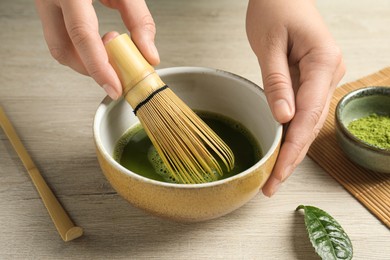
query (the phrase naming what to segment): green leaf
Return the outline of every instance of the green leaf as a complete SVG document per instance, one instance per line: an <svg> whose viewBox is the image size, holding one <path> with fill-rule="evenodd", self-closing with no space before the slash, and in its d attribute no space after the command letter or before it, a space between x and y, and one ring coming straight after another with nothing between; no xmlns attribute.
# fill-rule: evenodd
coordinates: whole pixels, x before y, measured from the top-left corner
<svg viewBox="0 0 390 260"><path fill-rule="evenodd" d="M318 255L324 260L352 259L353 251L352 244L348 236L337 221L334 218L324 211L313 206L299 205L296 210L304 209L305 214L304 219L310 240Z"/></svg>

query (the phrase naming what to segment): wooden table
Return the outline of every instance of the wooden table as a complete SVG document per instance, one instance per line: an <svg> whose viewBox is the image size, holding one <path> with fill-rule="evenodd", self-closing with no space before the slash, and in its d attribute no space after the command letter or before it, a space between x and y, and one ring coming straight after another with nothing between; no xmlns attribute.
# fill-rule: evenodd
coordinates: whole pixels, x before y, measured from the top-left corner
<svg viewBox="0 0 390 260"><path fill-rule="evenodd" d="M270 199L260 194L240 209L222 218L198 224L178 224L153 217L130 205L112 189L102 174L96 158L92 136L92 121L95 110L105 95L92 79L82 76L59 64L51 58L44 41L40 23L32 1L22 0L4 1L0 2L0 101L46 180L76 223L84 228L84 236L67 244L61 240L25 170L2 131L0 133L0 259L138 259L142 258L181 259L318 259L308 239L301 214L294 211L299 204L314 205L327 211L341 223L353 242L355 259L390 259L390 231L331 177L307 157L276 195ZM156 40L162 60L159 68L175 66L205 66L226 70L243 76L261 85L261 79L257 62L246 39L245 28L246 1L201 0L195 1L153 0L148 3L157 25L158 34ZM320 0L317 5L343 52L348 71L342 83L354 80L390 65L390 0L358 0L354 1ZM111 30L125 31L116 11L105 8L97 1L95 5L100 21L101 33Z"/></svg>

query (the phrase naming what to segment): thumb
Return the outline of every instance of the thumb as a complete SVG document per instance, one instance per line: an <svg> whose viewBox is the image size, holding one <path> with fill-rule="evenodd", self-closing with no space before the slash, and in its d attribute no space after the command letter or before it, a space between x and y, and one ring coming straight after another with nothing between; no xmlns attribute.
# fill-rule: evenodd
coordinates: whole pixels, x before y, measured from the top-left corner
<svg viewBox="0 0 390 260"><path fill-rule="evenodd" d="M294 93L288 64L287 56L282 48L278 49L274 45L272 50L268 49L264 49L258 56L262 74L265 94L274 117L279 123L287 123L293 118L295 111Z"/></svg>
<svg viewBox="0 0 390 260"><path fill-rule="evenodd" d="M129 31L130 31L131 37L134 42L147 61L152 65L158 65L160 61L159 55L156 47L154 42L156 31L155 23L147 6L145 1L121 1L121 6L117 7L120 13L123 21Z"/></svg>

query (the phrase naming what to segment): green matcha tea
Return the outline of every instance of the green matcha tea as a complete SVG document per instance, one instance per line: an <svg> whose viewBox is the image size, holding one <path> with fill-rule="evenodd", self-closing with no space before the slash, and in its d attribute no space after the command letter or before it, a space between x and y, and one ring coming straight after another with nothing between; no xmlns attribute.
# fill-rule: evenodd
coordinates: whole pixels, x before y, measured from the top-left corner
<svg viewBox="0 0 390 260"><path fill-rule="evenodd" d="M390 115L379 115L374 113L369 115L352 121L347 127L350 132L359 139L367 143L382 149L390 150Z"/></svg>
<svg viewBox="0 0 390 260"><path fill-rule="evenodd" d="M137 124L126 131L126 133L120 138L115 147L114 154L114 159L126 168L133 172L145 177L156 180L166 182L177 183L170 175L168 170L163 163L156 150L141 125ZM254 165L262 156L261 150L255 139L243 125L224 116L208 112L198 112L197 113L205 122L209 126L220 136L233 151L235 158L235 164L233 169L229 173L222 167L224 170L223 176L220 176L219 179L227 178L243 171Z"/></svg>

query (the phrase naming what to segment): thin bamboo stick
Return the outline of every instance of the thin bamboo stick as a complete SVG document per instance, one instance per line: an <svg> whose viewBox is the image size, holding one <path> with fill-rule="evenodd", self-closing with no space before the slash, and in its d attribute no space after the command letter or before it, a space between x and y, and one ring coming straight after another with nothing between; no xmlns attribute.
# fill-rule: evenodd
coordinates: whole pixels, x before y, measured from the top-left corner
<svg viewBox="0 0 390 260"><path fill-rule="evenodd" d="M44 204L48 211L51 218L54 223L57 230L64 241L70 241L83 235L83 228L74 225L72 221L51 190L45 181L22 143L10 121L6 115L2 107L0 105L0 124L11 143L29 174L29 175L39 194Z"/></svg>

